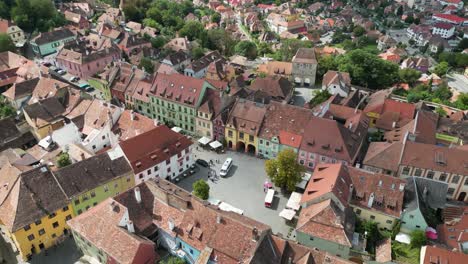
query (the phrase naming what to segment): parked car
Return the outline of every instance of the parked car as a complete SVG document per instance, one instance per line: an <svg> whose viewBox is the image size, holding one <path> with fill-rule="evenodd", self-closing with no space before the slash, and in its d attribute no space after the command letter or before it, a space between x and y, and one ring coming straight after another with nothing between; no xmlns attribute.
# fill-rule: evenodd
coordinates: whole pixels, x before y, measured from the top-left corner
<svg viewBox="0 0 468 264"><path fill-rule="evenodd" d="M42 65L46 67L50 67L52 64L49 62L43 62Z"/></svg>
<svg viewBox="0 0 468 264"><path fill-rule="evenodd" d="M209 166L208 162L202 159L197 159L196 162L198 164L201 166L205 167L209 167Z"/></svg>
<svg viewBox="0 0 468 264"><path fill-rule="evenodd" d="M66 71L62 69L58 68L56 71L57 73L61 75L65 75L66 73Z"/></svg>
<svg viewBox="0 0 468 264"><path fill-rule="evenodd" d="M79 79L79 77L73 76L68 80L71 82L77 82Z"/></svg>
<svg viewBox="0 0 468 264"><path fill-rule="evenodd" d="M88 87L84 90L87 92L91 92L95 90L93 87Z"/></svg>

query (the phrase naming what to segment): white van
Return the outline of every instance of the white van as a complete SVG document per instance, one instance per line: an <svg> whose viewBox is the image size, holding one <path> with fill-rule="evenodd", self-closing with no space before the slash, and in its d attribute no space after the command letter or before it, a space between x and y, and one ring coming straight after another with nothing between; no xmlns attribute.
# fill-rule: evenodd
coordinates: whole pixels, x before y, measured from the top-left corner
<svg viewBox="0 0 468 264"><path fill-rule="evenodd" d="M223 164L222 167L220 171L220 175L221 177L225 177L228 173L230 169L232 166L232 158L227 158Z"/></svg>

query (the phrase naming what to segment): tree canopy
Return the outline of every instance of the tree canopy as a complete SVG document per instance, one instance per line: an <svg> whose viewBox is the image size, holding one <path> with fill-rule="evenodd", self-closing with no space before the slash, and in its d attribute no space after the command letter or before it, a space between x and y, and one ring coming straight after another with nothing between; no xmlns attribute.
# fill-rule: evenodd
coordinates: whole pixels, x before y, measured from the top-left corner
<svg viewBox="0 0 468 264"><path fill-rule="evenodd" d="M148 73L152 74L154 71L154 66L151 59L146 57L143 57L140 62L138 66L141 69L143 69Z"/></svg>
<svg viewBox="0 0 468 264"><path fill-rule="evenodd" d="M2 33L0 33L0 52L9 51L13 51L15 50L15 46L13 42L10 37L6 34Z"/></svg>
<svg viewBox="0 0 468 264"><path fill-rule="evenodd" d="M254 60L257 56L257 48L256 44L250 41L240 41L235 47L235 53L246 57L251 60Z"/></svg>
<svg viewBox="0 0 468 264"><path fill-rule="evenodd" d="M267 174L275 185L289 191L294 191L296 184L301 181L302 174L304 171L304 167L297 163L296 157L297 157L296 153L290 149L286 149L279 152L277 158L268 160L265 163L265 169Z"/></svg>
<svg viewBox="0 0 468 264"><path fill-rule="evenodd" d="M448 62L443 61L436 65L433 71L436 74L441 77L445 76L449 69L449 65Z"/></svg>
<svg viewBox="0 0 468 264"><path fill-rule="evenodd" d="M319 90L319 91L315 93L315 95L309 102L309 107L312 108L324 102L330 98L331 96L331 94L326 90Z"/></svg>
<svg viewBox="0 0 468 264"><path fill-rule="evenodd" d="M201 179L193 183L193 194L201 199L206 200L209 198L209 192L210 188L206 181L205 181Z"/></svg>
<svg viewBox="0 0 468 264"><path fill-rule="evenodd" d="M407 84L412 85L421 77L421 72L417 70L409 68L404 68L406 69L400 69L398 73L399 75L400 80L405 83L409 83Z"/></svg>
<svg viewBox="0 0 468 264"><path fill-rule="evenodd" d="M426 244L427 242L426 236L423 230L415 230L409 235L411 235L410 246L413 248L420 248Z"/></svg>
<svg viewBox="0 0 468 264"><path fill-rule="evenodd" d="M64 25L66 21L63 15L56 10L54 3L50 0L17 0L15 1L7 1L4 3L10 2L10 4L5 4L10 10L9 17L21 28L26 31L31 32L36 30L36 29L42 32L47 31L52 28L58 27ZM2 11L2 16L5 15L6 11Z"/></svg>
<svg viewBox="0 0 468 264"><path fill-rule="evenodd" d="M71 165L72 162L71 161L68 153L64 152L60 154L57 159L57 166L60 168L65 167L69 165Z"/></svg>
<svg viewBox="0 0 468 264"><path fill-rule="evenodd" d="M354 84L373 89L383 89L397 82L399 78L398 73L399 68L397 64L386 61L371 53L360 49L353 50L337 58L338 70L340 71L349 73Z"/></svg>

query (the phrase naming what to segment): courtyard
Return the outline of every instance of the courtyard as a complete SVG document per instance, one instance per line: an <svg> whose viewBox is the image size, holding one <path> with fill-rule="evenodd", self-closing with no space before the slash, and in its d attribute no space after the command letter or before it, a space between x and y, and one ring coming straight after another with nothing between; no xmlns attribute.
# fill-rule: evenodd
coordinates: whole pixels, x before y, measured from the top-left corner
<svg viewBox="0 0 468 264"><path fill-rule="evenodd" d="M219 177L219 171L224 161L230 156L233 160L233 165L226 177L222 178L220 177L214 180L208 179L208 171L211 169L198 165L198 169L196 173L188 177L181 180L178 185L191 192L193 183L199 179L203 179L207 181L210 187L210 201L215 199L229 204L243 211L244 215L271 226L274 233L280 233L286 237L290 232L292 240L295 236L291 226L287 225L285 221L279 214L285 207L289 197L285 197L277 188L273 203L271 209L264 206L265 193L263 189L263 184L268 178L264 169L265 160L257 158L247 154L229 151L223 154L218 154L209 150L203 150L198 146L198 150L194 150L194 159L203 159L210 163L210 159L215 163L211 168ZM215 162L219 159L219 163Z"/></svg>

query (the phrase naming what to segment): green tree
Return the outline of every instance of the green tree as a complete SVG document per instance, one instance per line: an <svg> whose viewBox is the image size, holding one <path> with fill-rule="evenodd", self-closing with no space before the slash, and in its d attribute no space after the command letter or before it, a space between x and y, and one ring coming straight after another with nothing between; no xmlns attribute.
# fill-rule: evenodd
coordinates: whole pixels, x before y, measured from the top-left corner
<svg viewBox="0 0 468 264"><path fill-rule="evenodd" d="M254 60L257 56L257 48L256 44L250 41L240 41L235 47L235 53L246 57L251 60Z"/></svg>
<svg viewBox="0 0 468 264"><path fill-rule="evenodd" d="M449 66L447 62L443 61L436 65L433 71L436 74L441 77L446 76L444 75L448 72Z"/></svg>
<svg viewBox="0 0 468 264"><path fill-rule="evenodd" d="M209 197L209 192L210 188L206 181L205 181L201 179L193 183L193 191L194 195L204 200L207 200Z"/></svg>
<svg viewBox="0 0 468 264"><path fill-rule="evenodd" d="M191 52L193 59L197 60L198 59L199 59L204 56L204 49L200 47L194 47Z"/></svg>
<svg viewBox="0 0 468 264"><path fill-rule="evenodd" d="M318 61L317 74L317 78L320 79L322 78L324 74L330 70L336 70L338 69L338 65L336 61L336 57L331 55L329 56L323 56L319 57Z"/></svg>
<svg viewBox="0 0 468 264"><path fill-rule="evenodd" d="M297 39L285 39L281 40L281 46L279 50L278 49L276 57L275 59L282 61L291 61L293 57L296 53L299 48L311 48L312 46L312 42L308 41L304 41Z"/></svg>
<svg viewBox="0 0 468 264"><path fill-rule="evenodd" d="M366 32L366 31L363 27L358 25L359 26L355 26L353 30L353 34L356 38L357 37L363 36Z"/></svg>
<svg viewBox="0 0 468 264"><path fill-rule="evenodd" d="M183 259L178 257L172 256L171 256L166 259L161 261L160 263L163 264L186 264L186 261Z"/></svg>
<svg viewBox="0 0 468 264"><path fill-rule="evenodd" d="M452 98L453 94L449 87L447 85L443 84L444 85L440 85L433 93L433 97L439 99L443 102L444 101L450 100Z"/></svg>
<svg viewBox="0 0 468 264"><path fill-rule="evenodd" d="M457 47L457 49L461 51L468 48L468 38L463 38L459 43Z"/></svg>
<svg viewBox="0 0 468 264"><path fill-rule="evenodd" d="M376 55L364 50L357 49L349 52L342 56L338 56L337 62L339 71L345 72L349 73L354 84L373 89L383 89L393 84L399 80L398 72L399 68L397 64L383 60Z"/></svg>
<svg viewBox="0 0 468 264"><path fill-rule="evenodd" d="M272 51L269 44L265 42L260 42L257 49L257 53L261 56L265 56L263 55L268 54L272 52Z"/></svg>
<svg viewBox="0 0 468 264"><path fill-rule="evenodd" d="M324 102L330 98L331 96L331 94L326 90L319 90L319 91L315 93L315 95L309 102L309 107L312 108Z"/></svg>
<svg viewBox="0 0 468 264"><path fill-rule="evenodd" d="M302 174L304 171L304 167L297 163L296 157L297 157L296 153L290 149L286 149L279 152L277 158L268 160L265 163L265 169L267 174L275 185L289 191L294 191L296 184L301 181Z"/></svg>
<svg viewBox="0 0 468 264"><path fill-rule="evenodd" d="M409 17L408 15L405 19L405 23L411 24L414 23L414 17L409 15Z"/></svg>
<svg viewBox="0 0 468 264"><path fill-rule="evenodd" d="M0 33L0 52L9 51L13 51L15 50L15 46L13 42L10 37L6 34L2 33Z"/></svg>
<svg viewBox="0 0 468 264"><path fill-rule="evenodd" d="M442 117L446 117L447 116L447 112L441 107L440 106L436 108L435 111L438 115Z"/></svg>
<svg viewBox="0 0 468 264"><path fill-rule="evenodd" d="M9 103L3 95L0 95L0 119L2 119L8 117L14 116L16 115L16 111L15 110Z"/></svg>
<svg viewBox="0 0 468 264"><path fill-rule="evenodd" d="M420 230L415 230L409 235L411 236L410 245L413 248L420 248L425 245L426 245L427 241L424 231Z"/></svg>
<svg viewBox="0 0 468 264"><path fill-rule="evenodd" d="M401 69L398 71L399 77L402 82L407 83L412 86L421 76L421 72L417 70L409 68L404 68L406 69Z"/></svg>
<svg viewBox="0 0 468 264"><path fill-rule="evenodd" d="M71 165L71 161L68 153L64 152L63 152L58 156L57 161L57 166L60 168L67 167L65 166Z"/></svg>
<svg viewBox="0 0 468 264"><path fill-rule="evenodd" d="M379 231L377 223L373 221L369 221L363 220L358 222L356 226L356 232L363 234L367 231L367 246L366 250L373 254L375 254L375 247L377 242L383 239L382 235Z"/></svg>
<svg viewBox="0 0 468 264"><path fill-rule="evenodd" d="M227 33L224 29L212 29L207 32L207 38L205 47L211 50L217 50L222 54L226 56L231 56L234 52L234 48L236 44L236 41L232 38L231 34Z"/></svg>
<svg viewBox="0 0 468 264"><path fill-rule="evenodd" d="M153 64L151 59L146 57L143 57L140 62L138 66L140 69L144 69L146 72L152 74L154 71L154 64Z"/></svg>
<svg viewBox="0 0 468 264"><path fill-rule="evenodd" d="M194 39L200 38L205 31L204 27L200 22L196 21L189 21L179 30L179 35L183 37L187 37L190 41L196 40Z"/></svg>
<svg viewBox="0 0 468 264"><path fill-rule="evenodd" d="M167 41L164 37L160 36L156 36L158 37L152 38L150 42L151 42L153 48L159 49L163 47L167 42Z"/></svg>
<svg viewBox="0 0 468 264"><path fill-rule="evenodd" d="M468 110L468 93L460 93L457 98L457 99L454 104L455 106L456 107L462 110Z"/></svg>
<svg viewBox="0 0 468 264"><path fill-rule="evenodd" d="M216 23L219 24L221 20L221 16L220 14L216 12L217 13L214 13L211 17L211 21L212 23Z"/></svg>

